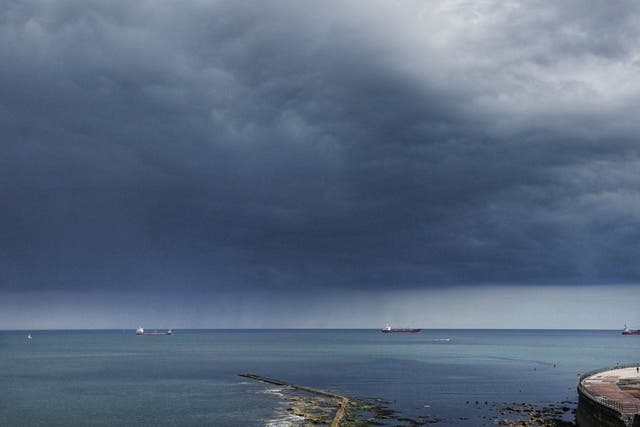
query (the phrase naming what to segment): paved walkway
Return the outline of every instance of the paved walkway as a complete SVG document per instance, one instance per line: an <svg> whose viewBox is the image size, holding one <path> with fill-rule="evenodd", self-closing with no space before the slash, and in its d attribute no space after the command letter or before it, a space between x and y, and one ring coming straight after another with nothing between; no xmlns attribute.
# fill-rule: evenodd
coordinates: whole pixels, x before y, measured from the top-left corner
<svg viewBox="0 0 640 427"><path fill-rule="evenodd" d="M582 380L582 387L586 392L604 403L614 407L624 413L640 413L640 373L634 368L623 368L606 371L595 374Z"/></svg>

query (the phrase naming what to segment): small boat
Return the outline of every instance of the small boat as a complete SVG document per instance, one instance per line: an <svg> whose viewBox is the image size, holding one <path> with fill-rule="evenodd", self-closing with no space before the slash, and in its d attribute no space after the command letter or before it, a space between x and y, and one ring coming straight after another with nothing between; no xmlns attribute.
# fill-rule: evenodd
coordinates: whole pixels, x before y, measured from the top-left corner
<svg viewBox="0 0 640 427"><path fill-rule="evenodd" d="M150 331L145 331L143 327L138 327L136 330L136 335L172 335L172 330L170 329L166 331L156 331L158 330Z"/></svg>
<svg viewBox="0 0 640 427"><path fill-rule="evenodd" d="M380 330L384 333L417 333L421 332L421 329L405 328L393 328L388 324Z"/></svg>
<svg viewBox="0 0 640 427"><path fill-rule="evenodd" d="M30 339L28 340L32 339L32 337L30 333L27 335L27 339Z"/></svg>
<svg viewBox="0 0 640 427"><path fill-rule="evenodd" d="M621 333L623 335L640 335L640 330L637 330L629 329L626 323Z"/></svg>

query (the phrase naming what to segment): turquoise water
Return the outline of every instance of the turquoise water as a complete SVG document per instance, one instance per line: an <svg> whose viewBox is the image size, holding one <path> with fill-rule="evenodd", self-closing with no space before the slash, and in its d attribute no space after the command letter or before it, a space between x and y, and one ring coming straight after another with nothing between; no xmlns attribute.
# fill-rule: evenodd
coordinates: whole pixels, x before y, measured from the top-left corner
<svg viewBox="0 0 640 427"><path fill-rule="evenodd" d="M274 387L240 378L236 374L246 372L273 377L350 396L382 398L390 401L393 408L408 416L422 416L426 412L447 419L446 425L476 425L486 411L482 403L530 402L541 405L576 399L577 374L596 368L639 361L640 337L622 336L616 331L425 330L421 334L403 335L383 334L375 330L174 330L174 336L136 336L132 331L32 331L33 340L27 340L24 332L0 332L0 426L59 425L236 426L286 425L285 405Z"/></svg>

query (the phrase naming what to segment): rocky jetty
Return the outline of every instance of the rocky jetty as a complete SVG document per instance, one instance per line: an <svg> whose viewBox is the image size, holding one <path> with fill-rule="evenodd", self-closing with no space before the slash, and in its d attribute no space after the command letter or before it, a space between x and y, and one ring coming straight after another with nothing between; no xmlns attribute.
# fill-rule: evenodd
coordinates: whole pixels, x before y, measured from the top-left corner
<svg viewBox="0 0 640 427"><path fill-rule="evenodd" d="M302 386L271 378L250 374L239 374L244 377L285 387L281 392L288 405L289 412L303 419L301 425L305 427L361 427L378 426L415 427L433 425L447 425L447 419L431 415L423 415L413 418L404 416L391 408L392 402L377 398L362 399L343 396L329 391ZM506 403L472 402L466 401L467 405L473 405L485 415L469 418L462 415L456 420L456 424L467 423L471 426L479 425L478 420L485 426L536 427L575 427L574 418L576 403L568 401L542 406L537 406L526 402L516 403Z"/></svg>

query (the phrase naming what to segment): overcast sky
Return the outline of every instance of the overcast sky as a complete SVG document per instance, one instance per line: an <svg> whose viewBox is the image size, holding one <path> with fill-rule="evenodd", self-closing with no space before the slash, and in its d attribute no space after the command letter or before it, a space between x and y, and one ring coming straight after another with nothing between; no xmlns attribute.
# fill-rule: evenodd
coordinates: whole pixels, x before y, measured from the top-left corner
<svg viewBox="0 0 640 427"><path fill-rule="evenodd" d="M191 327L377 327L387 322L444 327L619 327L623 322L640 323L634 302L640 280L640 6L637 2L581 1L187 1L5 1L0 7L0 328L172 326Z"/></svg>

